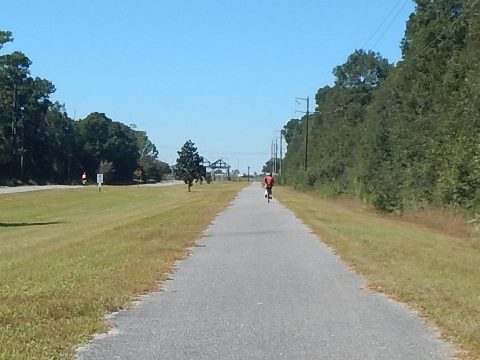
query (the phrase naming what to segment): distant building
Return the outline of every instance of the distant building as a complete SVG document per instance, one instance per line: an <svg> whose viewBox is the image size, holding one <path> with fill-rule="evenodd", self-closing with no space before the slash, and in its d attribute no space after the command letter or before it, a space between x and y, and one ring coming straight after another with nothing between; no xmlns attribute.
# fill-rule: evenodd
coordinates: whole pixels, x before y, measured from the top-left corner
<svg viewBox="0 0 480 360"><path fill-rule="evenodd" d="M217 181L226 180L230 180L230 172L231 166L221 159L218 159L218 160L212 163L210 163L209 168L211 169L212 175L213 180Z"/></svg>

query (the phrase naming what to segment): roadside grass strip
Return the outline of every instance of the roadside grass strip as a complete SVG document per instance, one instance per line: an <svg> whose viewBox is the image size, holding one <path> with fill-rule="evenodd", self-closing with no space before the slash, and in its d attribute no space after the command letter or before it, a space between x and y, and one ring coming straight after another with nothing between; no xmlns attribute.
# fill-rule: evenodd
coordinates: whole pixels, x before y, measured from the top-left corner
<svg viewBox="0 0 480 360"><path fill-rule="evenodd" d="M189 194L184 186L154 187L103 187L101 194L93 187L70 190L43 191L0 195L0 360L33 359L67 359L72 357L76 346L88 342L92 334L107 331L104 316L109 312L128 307L135 296L158 288L161 281L165 280L175 261L186 256L188 249L220 211L224 209L245 183L218 183L194 186Z"/></svg>
<svg viewBox="0 0 480 360"><path fill-rule="evenodd" d="M439 328L444 339L455 344L465 351L462 356L466 358L480 359L480 245L478 238L466 235L452 236L452 232L442 228L436 229L419 224L421 219L416 223L408 220L404 217L381 215L352 202L327 200L312 192L304 193L285 187L278 187L275 195L300 218L353 269L366 277L369 288L386 294L409 305Z"/></svg>

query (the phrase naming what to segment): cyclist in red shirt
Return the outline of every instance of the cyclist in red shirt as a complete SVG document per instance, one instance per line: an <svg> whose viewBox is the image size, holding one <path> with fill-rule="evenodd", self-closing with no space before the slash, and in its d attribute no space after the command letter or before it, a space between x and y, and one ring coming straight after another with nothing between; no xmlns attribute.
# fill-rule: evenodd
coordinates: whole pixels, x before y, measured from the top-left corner
<svg viewBox="0 0 480 360"><path fill-rule="evenodd" d="M265 198L267 198L267 194L271 199L272 192L272 188L274 185L274 179L272 175L272 173L271 173L265 177L264 180L264 184L266 191Z"/></svg>

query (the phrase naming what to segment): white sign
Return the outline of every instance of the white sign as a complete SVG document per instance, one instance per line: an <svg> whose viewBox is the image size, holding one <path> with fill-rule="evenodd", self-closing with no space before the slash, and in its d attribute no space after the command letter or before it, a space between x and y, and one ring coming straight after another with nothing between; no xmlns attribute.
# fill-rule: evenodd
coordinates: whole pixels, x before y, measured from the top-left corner
<svg viewBox="0 0 480 360"><path fill-rule="evenodd" d="M97 174L97 184L100 185L103 183L103 174Z"/></svg>

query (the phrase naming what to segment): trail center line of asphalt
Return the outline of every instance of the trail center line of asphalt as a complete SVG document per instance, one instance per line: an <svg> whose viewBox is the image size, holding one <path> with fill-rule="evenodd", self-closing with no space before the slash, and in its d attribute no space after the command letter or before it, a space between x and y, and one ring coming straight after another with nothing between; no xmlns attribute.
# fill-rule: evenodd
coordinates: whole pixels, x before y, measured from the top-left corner
<svg viewBox="0 0 480 360"><path fill-rule="evenodd" d="M121 311L108 319L114 329L109 334L98 337L77 351L76 359L270 359L448 359L453 353L453 348L438 339L436 334L414 313L401 304L364 289L365 282L362 278L351 273L341 261L288 210L275 200L268 204L258 183L241 191L229 207L217 217L187 259L180 261L171 279L164 284L164 291L147 295L132 309Z"/></svg>

